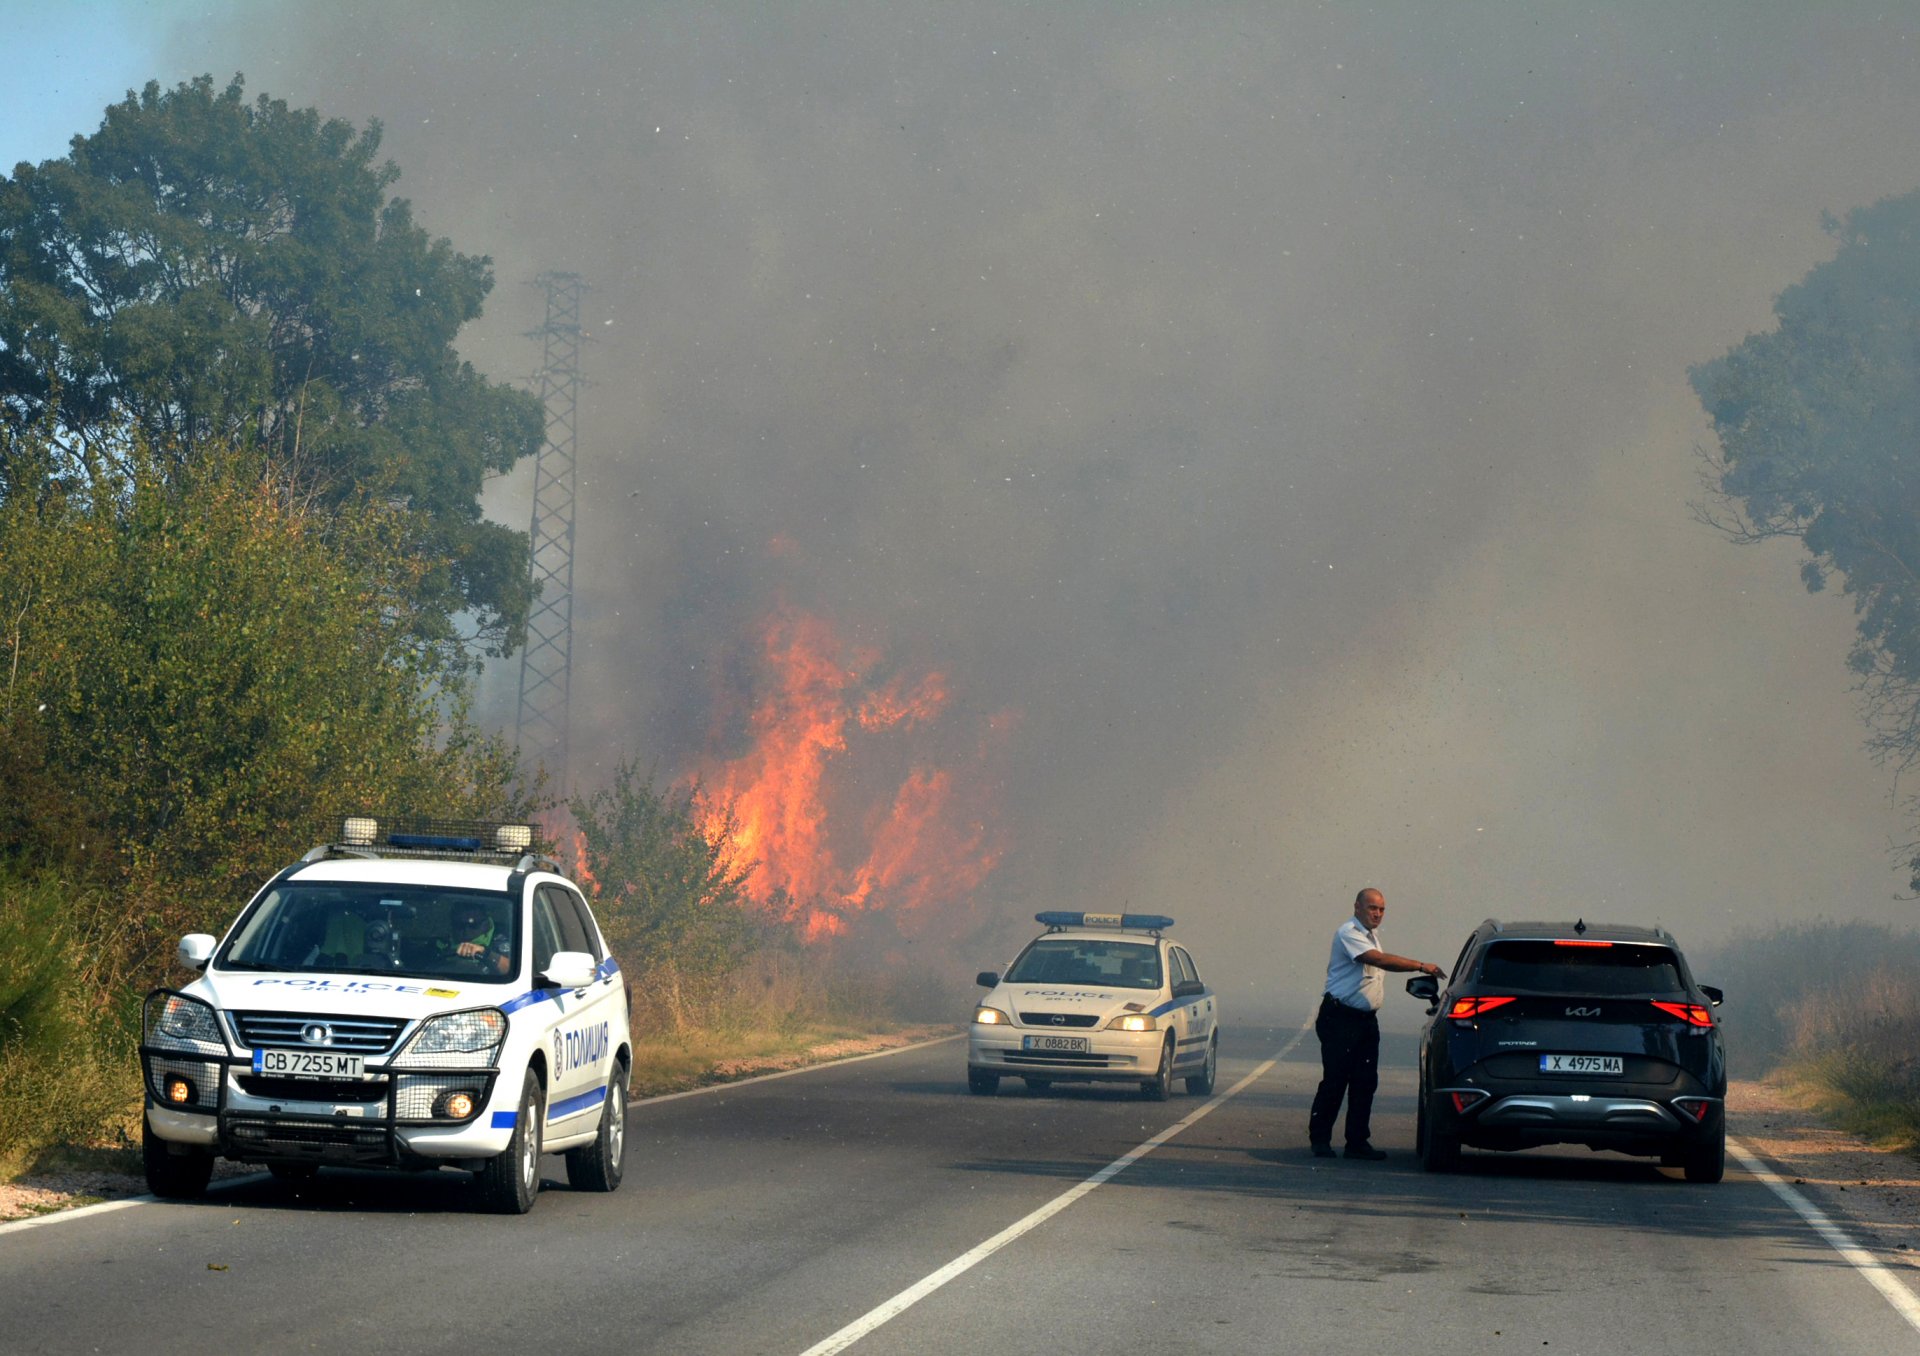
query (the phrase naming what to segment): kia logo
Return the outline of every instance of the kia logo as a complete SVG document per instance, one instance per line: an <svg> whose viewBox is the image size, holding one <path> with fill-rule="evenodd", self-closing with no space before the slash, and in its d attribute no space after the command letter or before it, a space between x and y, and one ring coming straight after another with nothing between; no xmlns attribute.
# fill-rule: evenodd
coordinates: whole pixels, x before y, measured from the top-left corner
<svg viewBox="0 0 1920 1356"><path fill-rule="evenodd" d="M1573 1007L1566 1010L1566 1015L1573 1017L1595 1017L1601 1015L1601 1009L1597 1007Z"/></svg>
<svg viewBox="0 0 1920 1356"><path fill-rule="evenodd" d="M331 1044L333 1034L329 1026L323 1023L316 1022L304 1025L301 1032L302 1039L306 1044L323 1046Z"/></svg>

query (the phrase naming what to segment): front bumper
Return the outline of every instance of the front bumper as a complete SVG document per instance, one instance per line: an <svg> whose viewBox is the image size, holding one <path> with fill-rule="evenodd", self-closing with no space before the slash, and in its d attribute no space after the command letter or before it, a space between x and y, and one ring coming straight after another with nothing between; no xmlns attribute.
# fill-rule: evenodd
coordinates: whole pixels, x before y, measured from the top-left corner
<svg viewBox="0 0 1920 1356"><path fill-rule="evenodd" d="M1058 1031L1037 1031L1010 1025L973 1025L969 1031L968 1069L1005 1076L1042 1078L1051 1081L1095 1081L1140 1082L1151 1079L1157 1070L1167 1031L1123 1032L1103 1029L1072 1033L1088 1041L1086 1053L1027 1049L1028 1038L1058 1037Z"/></svg>

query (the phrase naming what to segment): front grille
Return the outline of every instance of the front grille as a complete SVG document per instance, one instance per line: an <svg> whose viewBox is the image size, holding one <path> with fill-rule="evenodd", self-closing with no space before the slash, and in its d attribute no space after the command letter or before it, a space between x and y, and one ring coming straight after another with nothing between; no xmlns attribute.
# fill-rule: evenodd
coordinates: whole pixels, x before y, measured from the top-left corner
<svg viewBox="0 0 1920 1356"><path fill-rule="evenodd" d="M292 1101L377 1104L385 1101L388 1085L386 1080L334 1080L302 1079L242 1074L236 1080L241 1090L251 1096L274 1101Z"/></svg>
<svg viewBox="0 0 1920 1356"><path fill-rule="evenodd" d="M1123 1067L1134 1062L1130 1057L1112 1057L1103 1054L1053 1051L1039 1052L1008 1051L1003 1054L1004 1062L1011 1065L1073 1066L1095 1068Z"/></svg>
<svg viewBox="0 0 1920 1356"><path fill-rule="evenodd" d="M224 1126L231 1157L247 1162L249 1151L269 1157L331 1162L388 1163L396 1157L385 1129L353 1126L349 1123L293 1122L246 1119L229 1121Z"/></svg>
<svg viewBox="0 0 1920 1356"><path fill-rule="evenodd" d="M1029 1026L1049 1026L1071 1028L1085 1028L1094 1026L1098 1020L1098 1015L1067 1013L1029 1012L1020 1012L1018 1016L1023 1024Z"/></svg>
<svg viewBox="0 0 1920 1356"><path fill-rule="evenodd" d="M259 1012L233 1012L228 1014L237 1037L243 1046L306 1047L303 1030L317 1022L330 1028L331 1038L324 1048L342 1052L378 1055L390 1050L406 1024L404 1018L346 1017L310 1014Z"/></svg>

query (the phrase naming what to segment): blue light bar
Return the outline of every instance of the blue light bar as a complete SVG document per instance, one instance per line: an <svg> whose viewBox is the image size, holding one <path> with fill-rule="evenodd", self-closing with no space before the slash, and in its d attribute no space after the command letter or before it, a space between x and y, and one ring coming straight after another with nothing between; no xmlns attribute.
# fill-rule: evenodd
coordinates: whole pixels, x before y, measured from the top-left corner
<svg viewBox="0 0 1920 1356"><path fill-rule="evenodd" d="M1167 915L1125 914L1063 911L1043 911L1035 914L1035 921L1049 927L1078 927L1128 929L1158 931L1172 927L1175 920Z"/></svg>
<svg viewBox="0 0 1920 1356"><path fill-rule="evenodd" d="M481 838L409 833L394 833L389 835L388 842L393 847L421 850L478 852L483 848L484 844Z"/></svg>

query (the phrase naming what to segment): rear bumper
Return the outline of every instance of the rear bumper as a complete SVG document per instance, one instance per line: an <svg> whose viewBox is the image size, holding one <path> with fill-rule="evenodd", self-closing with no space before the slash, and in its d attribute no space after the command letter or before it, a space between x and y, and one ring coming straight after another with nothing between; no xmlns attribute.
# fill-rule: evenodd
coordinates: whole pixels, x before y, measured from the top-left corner
<svg viewBox="0 0 1920 1356"><path fill-rule="evenodd" d="M1506 1150L1565 1143L1638 1154L1662 1154L1686 1145L1706 1141L1723 1131L1724 1103L1722 1098L1691 1094L1675 1098L1659 1098L1610 1093L1571 1093L1563 1091L1510 1091L1485 1097L1462 1113L1455 1109L1452 1089L1440 1089L1430 1096L1427 1111L1432 1124L1442 1133L1472 1147Z"/></svg>

